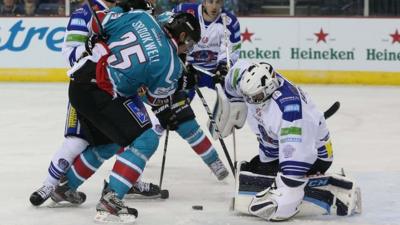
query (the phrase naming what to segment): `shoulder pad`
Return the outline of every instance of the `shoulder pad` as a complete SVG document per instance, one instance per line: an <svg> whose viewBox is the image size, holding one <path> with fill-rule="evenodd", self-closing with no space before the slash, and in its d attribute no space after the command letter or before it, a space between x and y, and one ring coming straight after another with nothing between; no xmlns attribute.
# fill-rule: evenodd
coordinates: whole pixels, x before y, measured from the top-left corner
<svg viewBox="0 0 400 225"><path fill-rule="evenodd" d="M298 91L295 86L294 86L285 80L282 86L275 91L272 95L272 99L276 102L282 113L282 117L284 120L292 122L292 121L297 120L302 118L302 110L301 99L299 95Z"/></svg>

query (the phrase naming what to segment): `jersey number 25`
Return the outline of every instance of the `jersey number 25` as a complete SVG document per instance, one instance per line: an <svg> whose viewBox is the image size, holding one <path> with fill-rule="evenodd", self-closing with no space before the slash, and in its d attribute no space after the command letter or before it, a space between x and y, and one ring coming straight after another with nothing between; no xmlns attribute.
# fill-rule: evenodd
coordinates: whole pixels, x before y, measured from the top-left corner
<svg viewBox="0 0 400 225"><path fill-rule="evenodd" d="M110 50L118 46L121 46L121 49L119 50L119 54L115 53L109 57L108 61L111 66L115 68L122 69L127 69L132 66L132 64L130 56L132 55L136 55L139 63L144 63L146 62L146 58L143 52L142 48L139 43L136 43L137 39L136 35L132 32L128 32L121 36L121 40L120 41L112 42L109 46Z"/></svg>

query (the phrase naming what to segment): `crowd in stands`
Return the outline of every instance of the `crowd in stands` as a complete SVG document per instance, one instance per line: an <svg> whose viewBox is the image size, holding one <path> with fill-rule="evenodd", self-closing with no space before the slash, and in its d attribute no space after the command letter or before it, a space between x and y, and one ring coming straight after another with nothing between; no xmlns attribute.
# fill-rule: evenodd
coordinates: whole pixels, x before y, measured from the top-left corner
<svg viewBox="0 0 400 225"><path fill-rule="evenodd" d="M67 16L65 9L66 2L70 5L70 13L80 6L84 0L0 0L0 17L11 16ZM364 12L364 0L295 0L295 16L362 16ZM289 15L289 0L225 0L225 8L239 16L281 16ZM369 0L369 4L370 16L400 16L400 0ZM171 9L178 4L184 2L189 2L198 3L203 0L152 0L156 5L156 10L158 13Z"/></svg>
<svg viewBox="0 0 400 225"><path fill-rule="evenodd" d="M64 0L0 0L0 16L29 16L27 17L34 16L65 16L65 4Z"/></svg>
<svg viewBox="0 0 400 225"><path fill-rule="evenodd" d="M13 16L66 16L65 7L65 0L0 0L0 17ZM185 2L199 3L203 0L156 0L156 8L157 12L162 12L171 9L180 3ZM81 4L83 4L83 0L69 0L71 12L80 7ZM236 0L228 0L225 4L226 8L234 12L234 6L236 6Z"/></svg>

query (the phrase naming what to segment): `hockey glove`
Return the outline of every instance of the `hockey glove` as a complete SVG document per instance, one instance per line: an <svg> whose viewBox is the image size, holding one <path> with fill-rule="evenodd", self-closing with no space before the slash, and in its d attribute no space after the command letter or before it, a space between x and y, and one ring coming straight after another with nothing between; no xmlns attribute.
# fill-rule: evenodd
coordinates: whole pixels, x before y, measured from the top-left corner
<svg viewBox="0 0 400 225"><path fill-rule="evenodd" d="M90 38L89 36L85 42L85 49L88 55L92 55L92 49L93 49L95 45L100 39L98 35L91 35Z"/></svg>
<svg viewBox="0 0 400 225"><path fill-rule="evenodd" d="M181 77L178 81L178 89L176 90L188 90L192 89L197 85L198 79L198 73L196 69L194 69L192 65L188 65L187 67L186 65L186 69L183 73Z"/></svg>
<svg viewBox="0 0 400 225"><path fill-rule="evenodd" d="M223 84L224 82L225 76L226 76L228 72L227 63L224 61L220 61L215 71L215 74L214 79L213 79L215 84L219 83Z"/></svg>
<svg viewBox="0 0 400 225"><path fill-rule="evenodd" d="M164 129L175 130L178 128L178 124L177 117L174 111L175 110L172 110L169 103L159 106L153 106L152 109L159 121L161 125Z"/></svg>

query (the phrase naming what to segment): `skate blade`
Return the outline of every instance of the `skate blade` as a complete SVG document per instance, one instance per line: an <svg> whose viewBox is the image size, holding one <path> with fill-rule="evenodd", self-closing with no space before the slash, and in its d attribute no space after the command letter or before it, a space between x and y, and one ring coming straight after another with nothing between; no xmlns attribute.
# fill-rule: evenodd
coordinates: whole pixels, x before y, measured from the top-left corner
<svg viewBox="0 0 400 225"><path fill-rule="evenodd" d="M71 203L66 201L56 202L53 200L52 200L48 202L50 203L46 205L48 206L46 207L51 208L62 208L77 207L81 205L82 204L77 204Z"/></svg>
<svg viewBox="0 0 400 225"><path fill-rule="evenodd" d="M161 199L161 194L154 195L148 196L137 194L125 194L124 198L127 199L145 200L150 199Z"/></svg>
<svg viewBox="0 0 400 225"><path fill-rule="evenodd" d="M154 199L168 199L169 197L169 191L166 189L162 189L159 194L148 196L135 193L136 194L129 194L129 193L124 196L125 199L145 200Z"/></svg>
<svg viewBox="0 0 400 225"><path fill-rule="evenodd" d="M134 224L136 220L136 218L134 215L122 214L118 216L102 211L98 211L100 212L97 212L94 218L94 221L97 223L117 224Z"/></svg>

